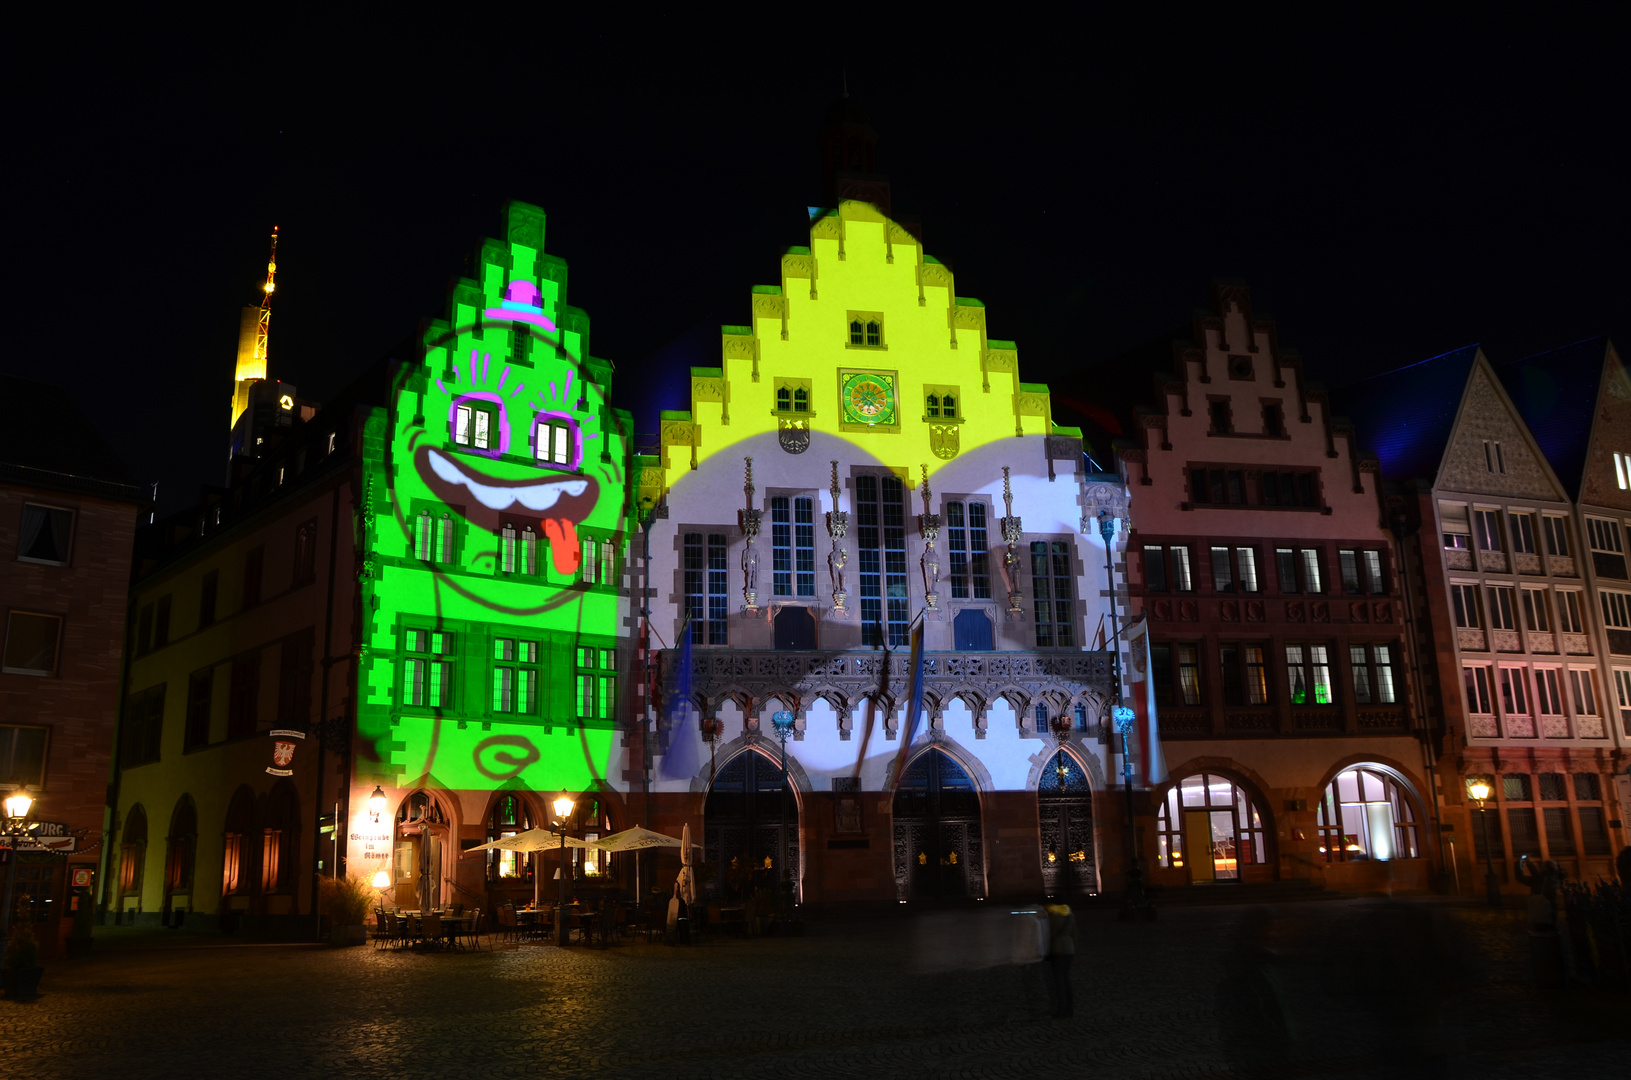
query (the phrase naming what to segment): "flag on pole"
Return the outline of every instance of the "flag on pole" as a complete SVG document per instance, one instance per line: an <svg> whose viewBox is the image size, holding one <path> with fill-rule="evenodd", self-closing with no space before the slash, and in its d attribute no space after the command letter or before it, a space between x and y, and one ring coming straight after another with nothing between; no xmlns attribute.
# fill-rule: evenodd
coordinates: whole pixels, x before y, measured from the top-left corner
<svg viewBox="0 0 1631 1080"><path fill-rule="evenodd" d="M699 745L700 729L693 716L694 709L691 700L692 661L691 622L687 619L681 629L677 663L668 680L659 727L667 735L667 745L659 771L661 778L683 781L695 775L700 763Z"/></svg>
<svg viewBox="0 0 1631 1080"><path fill-rule="evenodd" d="M1127 627L1123 634L1127 642L1128 666L1125 674L1135 716L1134 737L1131 741L1136 753L1136 766L1141 786L1149 787L1165 782L1168 776L1159 736L1154 683L1151 673L1151 651L1147 620L1141 616Z"/></svg>
<svg viewBox="0 0 1631 1080"><path fill-rule="evenodd" d="M924 620L921 612L910 629L910 681L908 687L906 715L903 722L901 740L894 771L897 782L902 775L920 717L925 680L924 663Z"/></svg>

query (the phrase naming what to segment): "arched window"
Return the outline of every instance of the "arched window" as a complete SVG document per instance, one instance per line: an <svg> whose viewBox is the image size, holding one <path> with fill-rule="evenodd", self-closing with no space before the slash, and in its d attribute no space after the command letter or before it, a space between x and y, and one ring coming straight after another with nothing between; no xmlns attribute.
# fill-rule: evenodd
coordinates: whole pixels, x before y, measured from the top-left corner
<svg viewBox="0 0 1631 1080"><path fill-rule="evenodd" d="M173 813L167 842L165 888L167 897L176 893L190 893L193 871L197 831L196 811L190 796L183 795L178 801Z"/></svg>
<svg viewBox="0 0 1631 1080"><path fill-rule="evenodd" d="M502 573L511 574L516 573L517 565L517 547L518 533L513 524L505 523L500 530L500 568Z"/></svg>
<svg viewBox="0 0 1631 1080"><path fill-rule="evenodd" d="M881 324L875 321L868 321L866 324L866 339L865 343L869 346L877 346L881 344Z"/></svg>
<svg viewBox="0 0 1631 1080"><path fill-rule="evenodd" d="M256 853L245 841L254 834L254 796L248 785L242 785L234 794L225 820L222 895L227 896L249 891L254 879L254 857Z"/></svg>
<svg viewBox="0 0 1631 1080"><path fill-rule="evenodd" d="M808 412L808 391L802 387L798 387L793 390L793 411L798 412Z"/></svg>
<svg viewBox="0 0 1631 1080"><path fill-rule="evenodd" d="M859 345L865 343L864 328L860 320L852 320L850 324L850 344Z"/></svg>
<svg viewBox="0 0 1631 1080"><path fill-rule="evenodd" d="M437 523L436 558L439 563L450 564L453 560L453 524L449 514L444 513Z"/></svg>
<svg viewBox="0 0 1631 1080"><path fill-rule="evenodd" d="M953 419L957 416L956 409L956 399L954 395L947 394L941 399L942 416L948 419Z"/></svg>
<svg viewBox="0 0 1631 1080"><path fill-rule="evenodd" d="M504 793L496 799L487 823L487 843L527 831L532 827L529 808L521 797L512 793ZM487 876L489 881L507 883L531 882L534 870L531 857L523 853L499 849L490 849L487 853Z"/></svg>
<svg viewBox="0 0 1631 1080"><path fill-rule="evenodd" d="M1180 781L1170 789L1158 812L1158 864L1163 867L1189 867L1191 881L1221 881L1240 880L1242 866L1267 863L1262 813L1244 788L1228 777L1217 774L1195 774Z"/></svg>
<svg viewBox="0 0 1631 1080"><path fill-rule="evenodd" d="M535 575L537 571L537 535L530 525L524 528L521 535L520 548L520 573L527 575Z"/></svg>
<svg viewBox="0 0 1631 1080"><path fill-rule="evenodd" d="M926 398L926 415L930 417L939 417L940 413L940 399L938 395L930 393Z"/></svg>
<svg viewBox="0 0 1631 1080"><path fill-rule="evenodd" d="M791 411L791 391L789 387L785 386L781 386L776 389L776 406L778 410L785 411Z"/></svg>
<svg viewBox="0 0 1631 1080"><path fill-rule="evenodd" d="M127 810L121 849L119 891L122 896L139 896L142 888L148 829L145 810L139 803Z"/></svg>
<svg viewBox="0 0 1631 1080"><path fill-rule="evenodd" d="M429 561L432 556L432 518L428 510L422 510L416 520L414 544L414 557L422 561Z"/></svg>
<svg viewBox="0 0 1631 1080"><path fill-rule="evenodd" d="M1367 763L1350 767L1339 773L1326 788L1320 804L1319 822L1320 850L1327 862L1338 861L1387 860L1419 857L1417 830L1412 803L1405 785L1391 769Z"/></svg>
<svg viewBox="0 0 1631 1080"><path fill-rule="evenodd" d="M300 816L293 785L282 779L273 787L268 800L267 820L262 832L261 859L261 891L268 894L293 891L297 875L296 859L298 851L297 838Z"/></svg>

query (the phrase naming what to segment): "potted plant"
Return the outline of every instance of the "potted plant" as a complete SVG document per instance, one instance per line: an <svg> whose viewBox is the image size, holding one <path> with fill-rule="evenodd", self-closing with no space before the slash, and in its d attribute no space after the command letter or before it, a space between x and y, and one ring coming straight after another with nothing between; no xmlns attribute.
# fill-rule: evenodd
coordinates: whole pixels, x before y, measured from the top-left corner
<svg viewBox="0 0 1631 1080"><path fill-rule="evenodd" d="M320 902L322 910L329 920L331 931L331 943L337 946L365 944L367 937L366 919L374 900L374 889L362 879L347 875L342 877L321 876L319 880Z"/></svg>
<svg viewBox="0 0 1631 1080"><path fill-rule="evenodd" d="M10 933L3 976L6 997L24 1000L32 999L36 995L44 968L39 965L39 947L33 931L31 918L26 917L14 923Z"/></svg>

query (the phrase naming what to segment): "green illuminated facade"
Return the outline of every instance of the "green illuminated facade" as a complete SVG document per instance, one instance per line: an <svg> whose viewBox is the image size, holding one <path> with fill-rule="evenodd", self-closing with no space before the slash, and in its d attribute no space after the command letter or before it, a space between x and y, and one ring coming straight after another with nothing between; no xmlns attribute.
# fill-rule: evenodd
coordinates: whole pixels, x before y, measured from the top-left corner
<svg viewBox="0 0 1631 1080"><path fill-rule="evenodd" d="M426 326L422 358L395 371L387 408L373 412L364 429L360 575L361 635L357 720L360 757L352 800L352 869L373 871L391 852L388 831L364 813L371 785L394 790L392 809L414 788L445 792L440 812L451 827L483 821L494 789L544 793L593 791L606 776L619 704L619 634L626 608L621 582L627 515L625 483L627 415L607 405L612 365L588 356L588 317L566 303L566 265L543 251L544 213L514 202L506 209L505 240L484 242L475 278L457 282L445 317Z"/></svg>

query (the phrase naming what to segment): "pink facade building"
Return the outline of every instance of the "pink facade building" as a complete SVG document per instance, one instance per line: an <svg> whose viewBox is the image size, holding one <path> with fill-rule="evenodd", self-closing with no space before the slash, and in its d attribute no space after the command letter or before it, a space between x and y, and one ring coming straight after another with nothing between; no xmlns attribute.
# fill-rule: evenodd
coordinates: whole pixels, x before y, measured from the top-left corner
<svg viewBox="0 0 1631 1080"><path fill-rule="evenodd" d="M1147 617L1162 745L1170 775L1139 813L1142 853L1154 883L1168 886L1289 880L1352 891L1426 889L1437 858L1432 753L1413 699L1402 581L1379 490L1377 464L1358 455L1350 428L1333 419L1325 392L1305 383L1298 356L1278 346L1273 321L1255 316L1244 284L1217 283L1212 311L1196 313L1192 341L1173 345L1171 373L1152 373L1148 363L1127 378L1155 379L1112 403L1134 423L1116 456L1133 496L1127 562L1130 614Z"/></svg>

